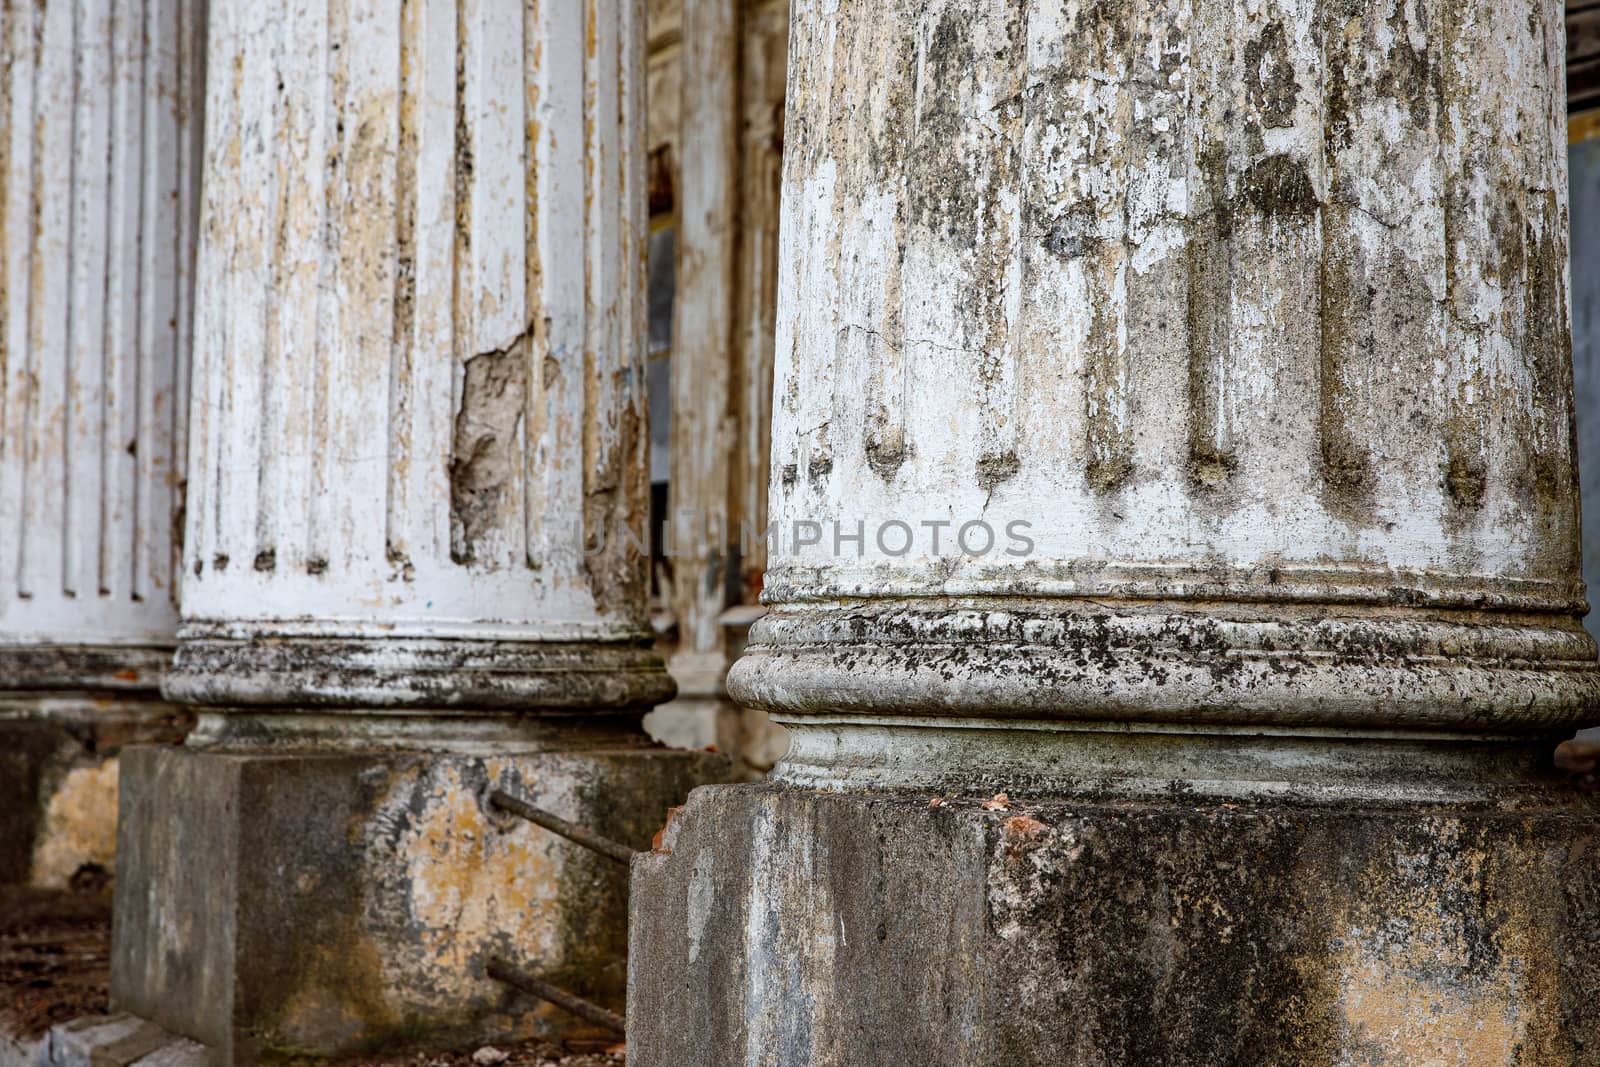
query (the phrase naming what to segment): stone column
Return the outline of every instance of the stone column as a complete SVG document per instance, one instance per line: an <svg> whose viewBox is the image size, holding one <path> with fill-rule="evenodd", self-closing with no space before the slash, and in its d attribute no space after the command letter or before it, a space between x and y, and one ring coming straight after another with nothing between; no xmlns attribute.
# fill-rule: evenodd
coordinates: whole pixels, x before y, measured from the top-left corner
<svg viewBox="0 0 1600 1067"><path fill-rule="evenodd" d="M654 716L657 722L685 735L711 735L744 776L761 777L785 744L764 713L739 707L727 698L724 675L745 639L766 562L764 538L770 437L780 154L788 1L688 0L681 5L681 44L667 60L681 70L676 98L677 218L677 276L673 319L670 544L677 642L668 663L680 694Z"/></svg>
<svg viewBox="0 0 1600 1067"><path fill-rule="evenodd" d="M124 848L135 860L119 886L112 994L117 1003L237 1057L288 1049L335 1052L395 1037L494 1037L560 1022L484 976L485 957L497 951L577 993L621 1005L626 878L606 860L489 811L486 792L499 786L639 847L718 759L651 748L637 720L673 690L645 626L643 324L642 2L599 0L571 4L307 2L289 6L214 0L196 327L191 485L179 651L164 692L198 710L199 724L184 753L143 752L123 783Z"/></svg>
<svg viewBox="0 0 1600 1067"><path fill-rule="evenodd" d="M177 626L175 569L183 509L184 424L196 211L204 3L187 0L92 0L88 3L8 6L0 26L0 484L0 879L61 887L77 872L110 867L115 841L118 750L132 740L181 739L186 716L160 701L159 687Z"/></svg>
<svg viewBox="0 0 1600 1067"><path fill-rule="evenodd" d="M1560 100L1560 5L1545 0L1377 5L1330 0L1242 4L803 0L793 14L771 502L786 541L766 577L768 608L728 686L791 730L775 786L700 793L658 855L636 869L629 1063L771 1063L1569 1063L1600 1042L1592 930L1600 927L1600 856L1589 845L1597 816L1546 771L1550 741L1596 713L1600 683L1579 580L1566 277L1566 181Z"/></svg>
<svg viewBox="0 0 1600 1067"><path fill-rule="evenodd" d="M730 504L735 483L739 369L735 321L739 288L741 156L739 139L742 7L738 0L683 0L681 22L677 213L677 268L673 322L668 547L674 582L672 605L679 637L669 665L679 688L678 698L662 713L699 723L701 729L713 733L725 695L728 652L722 614L737 599L738 561L732 554L738 540Z"/></svg>

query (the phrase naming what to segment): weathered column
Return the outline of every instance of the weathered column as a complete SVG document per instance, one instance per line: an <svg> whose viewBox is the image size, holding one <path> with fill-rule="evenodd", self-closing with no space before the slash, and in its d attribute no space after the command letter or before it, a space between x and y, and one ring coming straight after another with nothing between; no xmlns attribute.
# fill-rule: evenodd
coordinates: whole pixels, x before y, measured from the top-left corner
<svg viewBox="0 0 1600 1067"><path fill-rule="evenodd" d="M724 678L744 639L766 562L764 541L771 398L783 80L788 18L788 1L685 0L681 5L681 43L670 59L680 71L672 104L675 126L677 254L672 350L669 541L677 642L668 661L679 695L655 714L678 731L711 733L744 775L760 776L784 743L763 712L740 708L727 698Z"/></svg>
<svg viewBox="0 0 1600 1067"><path fill-rule="evenodd" d="M192 453L180 644L166 694L198 709L199 723L185 752L143 751L123 779L125 876L119 882L113 1000L235 1057L292 1049L332 1052L398 1036L487 1037L547 1025L483 970L497 952L574 991L621 1006L626 878L610 861L491 812L486 794L496 786L639 847L717 758L651 748L637 720L672 689L644 625L643 185L641 7L635 0L551 4L307 2L292 7L214 0L196 327Z"/></svg>
<svg viewBox="0 0 1600 1067"><path fill-rule="evenodd" d="M1600 1045L1600 952L1600 856L1591 845L1596 816L1545 770L1551 740L1597 712L1600 678L1582 617L1566 295L1566 183L1560 102L1560 5L1547 0L1379 5L1331 0L1242 4L800 0L793 15L771 501L786 540L766 578L768 606L729 689L788 726L793 743L771 786L698 793L659 855L636 866L629 1064L820 1064L1571 1063Z"/></svg>
<svg viewBox="0 0 1600 1067"><path fill-rule="evenodd" d="M735 600L738 562L729 552L738 542L729 505L734 482L737 372L735 314L738 290L740 158L739 129L741 5L737 0L683 0L677 204L677 271L673 320L668 548L674 581L672 604L679 639L669 664L680 691L667 713L715 722L722 702L728 657L721 615Z"/></svg>
<svg viewBox="0 0 1600 1067"><path fill-rule="evenodd" d="M199 96L204 4L190 0L94 0L80 4L8 5L0 19L0 401L0 881L65 886L80 869L110 868L115 841L118 752L130 740L180 740L186 716L160 701L158 684L172 652L177 616L174 576L183 505L184 422L199 164Z"/></svg>

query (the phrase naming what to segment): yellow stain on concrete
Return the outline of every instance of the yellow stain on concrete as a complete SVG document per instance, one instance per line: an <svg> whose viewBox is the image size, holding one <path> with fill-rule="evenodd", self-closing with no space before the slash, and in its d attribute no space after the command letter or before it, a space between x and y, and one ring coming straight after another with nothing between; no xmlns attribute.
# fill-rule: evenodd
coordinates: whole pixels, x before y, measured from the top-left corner
<svg viewBox="0 0 1600 1067"><path fill-rule="evenodd" d="M1500 849L1493 852L1468 845L1449 855L1448 862L1408 862L1406 857L1387 859L1365 872L1334 928L1341 931L1343 947L1334 958L1335 1013L1342 1023L1340 1067L1389 1063L1409 1067L1520 1067L1571 1062L1572 1051L1551 1017L1557 1006L1538 978L1554 970L1546 958L1556 948L1520 906L1513 885L1531 880L1539 856ZM1441 838L1450 843L1460 828L1452 823L1442 825Z"/></svg>
<svg viewBox="0 0 1600 1067"><path fill-rule="evenodd" d="M1387 1054L1380 1062L1426 1067L1483 1067L1514 1062L1524 1022L1511 985L1492 980L1461 990L1445 989L1429 978L1409 973L1390 959L1361 958L1345 960L1341 973L1340 1004L1346 1026L1357 1039L1341 1058L1341 1064L1369 1064L1375 1047Z"/></svg>
<svg viewBox="0 0 1600 1067"><path fill-rule="evenodd" d="M97 864L110 871L114 866L118 794L118 761L112 757L98 764L75 767L69 771L49 799L42 828L34 847L32 883L43 888L66 888L75 872L86 864Z"/></svg>
<svg viewBox="0 0 1600 1067"><path fill-rule="evenodd" d="M511 936L520 950L538 958L555 953L561 843L527 825L492 827L474 790L462 781L457 767L446 766L424 787L430 794L398 843L399 877L407 883L416 940L406 954L412 957L409 968L424 966L438 990L468 996L483 979L472 958L497 939Z"/></svg>

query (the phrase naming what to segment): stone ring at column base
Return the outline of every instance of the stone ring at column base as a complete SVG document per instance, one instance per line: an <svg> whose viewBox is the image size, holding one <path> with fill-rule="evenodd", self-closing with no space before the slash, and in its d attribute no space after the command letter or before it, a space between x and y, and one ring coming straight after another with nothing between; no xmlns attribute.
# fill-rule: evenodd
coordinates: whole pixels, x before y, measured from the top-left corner
<svg viewBox="0 0 1600 1067"><path fill-rule="evenodd" d="M1281 731L1318 731L1349 737L1528 738L1562 733L1600 718L1600 663L1575 615L1313 605L1239 605L1061 598L974 598L949 602L912 599L777 606L753 627L747 652L728 675L729 692L741 703L766 710L796 731L785 776L804 758L839 767L899 762L890 778L909 785L920 775L884 748L931 741L936 730L1023 730L1038 740L1061 729L1222 734ZM976 734L945 734L945 756L926 753L931 782ZM852 777L824 770L820 779ZM994 760L1015 758L995 748ZM828 739L803 736L815 728ZM880 736L890 722L896 737Z"/></svg>
<svg viewBox="0 0 1600 1067"><path fill-rule="evenodd" d="M633 712L638 715L673 696L676 687L646 637L606 642L476 639L403 636L300 636L206 637L184 634L162 692L171 701L221 708L428 709L467 713Z"/></svg>
<svg viewBox="0 0 1600 1067"><path fill-rule="evenodd" d="M987 797L1000 792L1021 803L1050 797L1097 801L1195 798L1269 800L1310 803L1442 804L1525 809L1569 805L1577 795L1570 781L1550 769L1555 736L1464 735L1441 732L1364 732L1256 727L1187 728L1175 725L1039 721L987 722L973 719L897 718L886 716L796 716L774 712L774 720L787 728L790 748L769 777L782 784L821 791L916 791Z"/></svg>
<svg viewBox="0 0 1600 1067"><path fill-rule="evenodd" d="M472 710L429 708L398 709L302 708L201 708L187 742L189 748L254 752L430 752L479 757L489 757L568 752L616 752L657 748L640 727L641 710L596 708L583 711L550 711Z"/></svg>

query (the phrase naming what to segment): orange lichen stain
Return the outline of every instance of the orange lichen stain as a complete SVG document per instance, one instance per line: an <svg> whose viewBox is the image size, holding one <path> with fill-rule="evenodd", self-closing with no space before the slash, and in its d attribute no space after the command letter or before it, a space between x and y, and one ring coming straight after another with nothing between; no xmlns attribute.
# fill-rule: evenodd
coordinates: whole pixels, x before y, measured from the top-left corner
<svg viewBox="0 0 1600 1067"><path fill-rule="evenodd" d="M43 831L34 847L32 880L35 885L47 888L67 888L75 871L87 864L97 864L109 870L114 866L119 774L117 760L110 759L98 764L71 769L50 797L46 810Z"/></svg>
<svg viewBox="0 0 1600 1067"><path fill-rule="evenodd" d="M1049 826L1027 815L1017 815L1005 820L1002 829L1006 846L1015 854L1037 845L1049 834Z"/></svg>
<svg viewBox="0 0 1600 1067"><path fill-rule="evenodd" d="M1432 976L1408 974L1389 960L1347 961L1341 972L1340 1004L1344 1020L1359 1050L1381 1049L1396 1062L1421 1067L1466 1067L1515 1063L1521 1028L1514 989L1490 982L1477 989L1444 989Z"/></svg>
<svg viewBox="0 0 1600 1067"><path fill-rule="evenodd" d="M438 989L468 996L483 979L475 958L485 946L509 935L532 960L554 953L557 923L546 920L556 904L561 866L560 840L525 823L496 827L483 809L476 789L463 781L457 768L447 765L434 772L431 782L416 785L427 794L417 815L396 812L395 819L406 826L396 846L400 880L409 898L413 942L393 944L389 950L398 969L428 971ZM393 800L400 808L406 806L411 790L398 790Z"/></svg>

